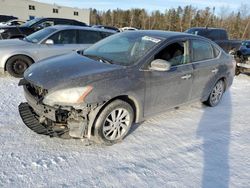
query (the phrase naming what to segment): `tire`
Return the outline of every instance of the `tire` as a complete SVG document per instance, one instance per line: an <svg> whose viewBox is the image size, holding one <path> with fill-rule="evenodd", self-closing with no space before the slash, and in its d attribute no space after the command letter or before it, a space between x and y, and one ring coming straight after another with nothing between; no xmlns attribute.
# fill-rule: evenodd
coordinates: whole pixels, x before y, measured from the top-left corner
<svg viewBox="0 0 250 188"><path fill-rule="evenodd" d="M120 100L115 100L106 106L101 112L97 118L95 124L94 136L97 142L102 143L106 145L111 145L121 141L128 133L130 129L134 119L134 112L132 108L127 102Z"/></svg>
<svg viewBox="0 0 250 188"><path fill-rule="evenodd" d="M225 91L225 82L223 80L219 80L214 86L209 96L208 100L203 103L207 105L208 106L213 107L218 105L221 100L222 97Z"/></svg>
<svg viewBox="0 0 250 188"><path fill-rule="evenodd" d="M15 78L19 78L23 77L23 74L26 69L33 63L31 59L28 57L20 55L16 55L18 56L14 56L9 59L6 63L6 69L8 73L12 76L17 77Z"/></svg>

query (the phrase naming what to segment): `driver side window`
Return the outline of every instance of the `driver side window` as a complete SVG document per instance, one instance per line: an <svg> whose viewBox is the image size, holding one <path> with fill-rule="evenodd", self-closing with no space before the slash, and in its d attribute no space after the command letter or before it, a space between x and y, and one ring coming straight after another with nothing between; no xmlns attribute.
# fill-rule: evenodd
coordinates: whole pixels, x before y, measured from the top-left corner
<svg viewBox="0 0 250 188"><path fill-rule="evenodd" d="M168 61L171 65L172 66L177 66L179 65L188 63L188 42L186 41L177 41L179 42L175 42L167 46L156 55L154 59L160 59Z"/></svg>

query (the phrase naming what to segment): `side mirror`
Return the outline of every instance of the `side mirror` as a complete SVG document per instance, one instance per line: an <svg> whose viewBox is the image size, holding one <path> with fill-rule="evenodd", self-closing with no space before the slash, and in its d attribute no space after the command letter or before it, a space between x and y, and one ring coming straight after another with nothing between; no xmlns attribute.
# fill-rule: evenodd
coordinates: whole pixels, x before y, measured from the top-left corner
<svg viewBox="0 0 250 188"><path fill-rule="evenodd" d="M157 59L152 61L150 66L149 68L150 70L159 71L166 71L170 70L171 65L168 61L160 59Z"/></svg>
<svg viewBox="0 0 250 188"><path fill-rule="evenodd" d="M51 39L47 39L45 42L45 44L49 45L53 45L54 43L55 42Z"/></svg>

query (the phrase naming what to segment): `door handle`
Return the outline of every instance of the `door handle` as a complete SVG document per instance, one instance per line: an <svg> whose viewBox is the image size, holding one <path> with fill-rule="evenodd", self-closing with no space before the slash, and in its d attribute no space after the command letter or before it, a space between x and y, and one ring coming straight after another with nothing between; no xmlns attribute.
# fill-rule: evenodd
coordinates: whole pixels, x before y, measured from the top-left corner
<svg viewBox="0 0 250 188"><path fill-rule="evenodd" d="M213 73L217 73L218 71L218 69L216 68L211 71Z"/></svg>
<svg viewBox="0 0 250 188"><path fill-rule="evenodd" d="M182 75L181 79L185 79L186 80L192 77L192 75L191 74L187 74L183 76Z"/></svg>

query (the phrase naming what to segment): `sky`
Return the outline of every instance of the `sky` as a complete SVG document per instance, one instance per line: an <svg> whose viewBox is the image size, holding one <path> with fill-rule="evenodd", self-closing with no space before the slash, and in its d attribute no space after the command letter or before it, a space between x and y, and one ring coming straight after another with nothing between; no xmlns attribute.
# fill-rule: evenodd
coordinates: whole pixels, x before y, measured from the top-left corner
<svg viewBox="0 0 250 188"><path fill-rule="evenodd" d="M94 8L98 10L104 10L120 8L121 9L140 8L144 8L149 11L158 10L164 11L165 9L174 8L178 7L179 6L191 5L198 8L212 7L216 7L216 11L220 10L221 7L225 7L230 10L237 10L240 6L242 4L246 4L250 5L249 1L247 0L192 0L119 0L66 0L35 0L41 2L53 4L54 3L61 5L80 8Z"/></svg>

